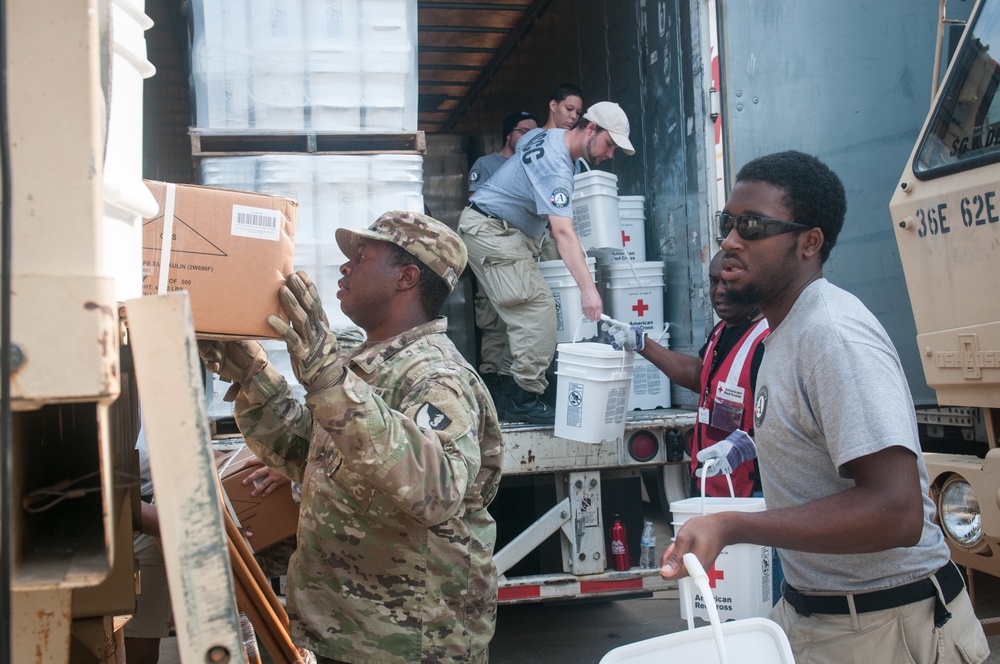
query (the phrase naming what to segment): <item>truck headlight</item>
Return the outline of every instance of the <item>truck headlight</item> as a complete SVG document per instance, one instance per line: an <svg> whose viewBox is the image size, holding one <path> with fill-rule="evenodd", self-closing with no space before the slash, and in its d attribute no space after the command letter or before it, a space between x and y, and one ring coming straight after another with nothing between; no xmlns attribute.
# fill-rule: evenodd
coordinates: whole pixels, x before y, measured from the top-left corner
<svg viewBox="0 0 1000 664"><path fill-rule="evenodd" d="M957 544L964 547L972 547L982 539L982 520L978 498L969 483L958 476L947 482L942 489L939 502L939 509L941 524L948 536Z"/></svg>

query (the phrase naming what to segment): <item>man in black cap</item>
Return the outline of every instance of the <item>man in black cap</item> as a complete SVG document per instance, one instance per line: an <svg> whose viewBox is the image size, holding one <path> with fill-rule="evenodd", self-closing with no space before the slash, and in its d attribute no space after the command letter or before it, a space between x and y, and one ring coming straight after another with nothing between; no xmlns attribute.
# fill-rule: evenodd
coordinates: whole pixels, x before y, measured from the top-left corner
<svg viewBox="0 0 1000 664"><path fill-rule="evenodd" d="M480 157L473 165L469 172L468 183L468 189L470 198L477 188L484 182L514 153L517 142L527 132L538 127L538 122L534 115L526 111L520 111L511 114L504 118L502 128L503 148L499 151Z"/></svg>

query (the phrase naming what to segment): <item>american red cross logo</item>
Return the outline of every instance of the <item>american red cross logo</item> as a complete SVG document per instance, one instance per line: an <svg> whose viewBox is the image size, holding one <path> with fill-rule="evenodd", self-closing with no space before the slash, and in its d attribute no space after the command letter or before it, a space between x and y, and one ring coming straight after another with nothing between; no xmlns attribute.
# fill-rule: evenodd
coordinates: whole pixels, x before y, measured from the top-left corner
<svg viewBox="0 0 1000 664"><path fill-rule="evenodd" d="M725 580L725 575L723 571L717 570L715 566L713 566L706 571L709 580L710 588L716 588L716 580Z"/></svg>
<svg viewBox="0 0 1000 664"><path fill-rule="evenodd" d="M627 245L631 238L630 236L626 234L625 230L622 230L622 242L623 246Z"/></svg>
<svg viewBox="0 0 1000 664"><path fill-rule="evenodd" d="M637 302L632 308L636 312L639 317L643 317L646 310L650 309L649 305L645 304L641 297Z"/></svg>

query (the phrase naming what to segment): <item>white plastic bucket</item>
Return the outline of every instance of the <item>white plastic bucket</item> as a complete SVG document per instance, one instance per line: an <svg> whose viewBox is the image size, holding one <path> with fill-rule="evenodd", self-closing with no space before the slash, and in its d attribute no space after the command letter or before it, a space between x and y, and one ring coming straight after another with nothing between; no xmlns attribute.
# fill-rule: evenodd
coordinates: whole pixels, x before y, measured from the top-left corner
<svg viewBox="0 0 1000 664"><path fill-rule="evenodd" d="M671 407L670 384L669 378L648 360L637 354L634 359L632 379L628 402L628 410L648 410Z"/></svg>
<svg viewBox="0 0 1000 664"><path fill-rule="evenodd" d="M646 261L645 210L645 196L621 196L619 200L619 214L622 233L623 249L630 260L637 261Z"/></svg>
<svg viewBox="0 0 1000 664"><path fill-rule="evenodd" d="M557 345L557 396L554 432L556 436L584 443L599 443L623 438L628 395L632 374L633 354L614 350L611 346L599 343L584 342L580 343L561 343Z"/></svg>
<svg viewBox="0 0 1000 664"><path fill-rule="evenodd" d="M720 662L724 664L794 664L794 658L787 636L778 624L768 619L757 617L723 622L719 611L710 611L710 626L695 628L689 618L687 631L668 634L615 648L600 660L600 664L660 664L664 662ZM709 576L693 553L688 552L682 559L690 576L680 580L682 611L690 603L692 592L684 590L694 584L705 597L713 597L712 585Z"/></svg>
<svg viewBox="0 0 1000 664"><path fill-rule="evenodd" d="M605 263L599 261L600 280L599 284L606 312L612 318L641 328L649 334L658 335L664 324L664 270L662 262L633 262L627 261Z"/></svg>
<svg viewBox="0 0 1000 664"><path fill-rule="evenodd" d="M622 242L617 190L617 176L608 172L591 170L575 175L572 199L574 218L574 230L580 239L585 251L600 248L623 248Z"/></svg>
<svg viewBox="0 0 1000 664"><path fill-rule="evenodd" d="M722 620L767 617L772 607L772 547L743 543L725 547L707 573L714 582L715 603ZM756 512L765 510L764 498L695 497L670 503L670 510L673 516L674 533L687 520L695 516L731 511L742 512ZM705 620L709 619L708 611L701 594L693 596L694 616ZM688 618L689 599L684 597L682 588L681 608L682 617Z"/></svg>
<svg viewBox="0 0 1000 664"><path fill-rule="evenodd" d="M536 264L542 276L552 292L556 305L556 326L558 343L569 343L595 337L598 332L596 322L584 318L579 287L562 260L541 261ZM587 265L592 277L596 283L596 258L587 257Z"/></svg>

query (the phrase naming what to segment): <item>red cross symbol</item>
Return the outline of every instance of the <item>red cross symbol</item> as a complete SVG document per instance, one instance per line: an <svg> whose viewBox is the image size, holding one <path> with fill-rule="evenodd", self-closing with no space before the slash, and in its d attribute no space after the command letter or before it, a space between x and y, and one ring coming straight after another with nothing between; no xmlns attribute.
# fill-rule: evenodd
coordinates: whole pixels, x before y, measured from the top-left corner
<svg viewBox="0 0 1000 664"><path fill-rule="evenodd" d="M706 571L709 580L710 588L716 588L716 580L725 580L725 575L723 571L717 570L715 566L713 566Z"/></svg>
<svg viewBox="0 0 1000 664"><path fill-rule="evenodd" d="M646 310L650 308L648 304L647 306L641 298L637 302L632 308L635 312L636 311L639 317L643 317Z"/></svg>
<svg viewBox="0 0 1000 664"><path fill-rule="evenodd" d="M627 235L624 229L620 232L622 232L622 240L623 248L630 241L631 237Z"/></svg>

